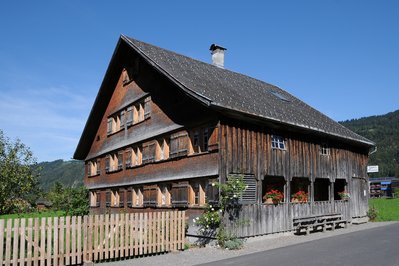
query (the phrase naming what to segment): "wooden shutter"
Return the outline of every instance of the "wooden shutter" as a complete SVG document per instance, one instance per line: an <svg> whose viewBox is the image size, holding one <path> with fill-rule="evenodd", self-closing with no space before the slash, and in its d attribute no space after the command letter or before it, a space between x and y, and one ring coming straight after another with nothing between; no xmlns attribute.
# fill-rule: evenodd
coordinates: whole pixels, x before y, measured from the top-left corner
<svg viewBox="0 0 399 266"><path fill-rule="evenodd" d="M219 182L217 179L212 179L214 180L209 180L207 184L206 185L206 199L207 203L211 205L215 205L218 204L219 196L219 190L217 186L215 184ZM212 185L213 184L215 185Z"/></svg>
<svg viewBox="0 0 399 266"><path fill-rule="evenodd" d="M100 207L101 199L101 192L96 192L96 207Z"/></svg>
<svg viewBox="0 0 399 266"><path fill-rule="evenodd" d="M153 162L155 161L155 153L156 149L155 141L151 141L153 142L150 142L143 144L143 155L142 162L143 164Z"/></svg>
<svg viewBox="0 0 399 266"><path fill-rule="evenodd" d="M247 188L243 193L240 199L240 203L243 204L253 204L257 202L257 183L255 178L254 175L247 174L243 176L244 181L247 187Z"/></svg>
<svg viewBox="0 0 399 266"><path fill-rule="evenodd" d="M112 192L108 191L106 193L106 207L110 207L111 205L111 193Z"/></svg>
<svg viewBox="0 0 399 266"><path fill-rule="evenodd" d="M144 103L144 119L148 119L151 115L151 96L149 96L145 98Z"/></svg>
<svg viewBox="0 0 399 266"><path fill-rule="evenodd" d="M144 206L150 207L154 207L157 206L158 202L158 192L159 190L157 185L152 185L148 186L144 186L143 190L143 194L144 198L143 201Z"/></svg>
<svg viewBox="0 0 399 266"><path fill-rule="evenodd" d="M172 134L170 140L170 157L173 158L181 156L186 156L188 152L188 136L187 132L177 132L179 133Z"/></svg>
<svg viewBox="0 0 399 266"><path fill-rule="evenodd" d="M123 207L122 208L124 207L125 197L125 190L120 190L119 193L119 207Z"/></svg>
<svg viewBox="0 0 399 266"><path fill-rule="evenodd" d="M126 199L127 207L132 207L132 203L133 193L132 188L129 188L127 191Z"/></svg>
<svg viewBox="0 0 399 266"><path fill-rule="evenodd" d="M133 121L133 111L131 106L127 108L126 117L126 125L128 126L132 125Z"/></svg>
<svg viewBox="0 0 399 266"><path fill-rule="evenodd" d="M183 206L181 207L188 206L189 204L189 192L190 186L188 181L183 181L185 182L174 183L172 186L171 194L172 200L172 205L175 206Z"/></svg>

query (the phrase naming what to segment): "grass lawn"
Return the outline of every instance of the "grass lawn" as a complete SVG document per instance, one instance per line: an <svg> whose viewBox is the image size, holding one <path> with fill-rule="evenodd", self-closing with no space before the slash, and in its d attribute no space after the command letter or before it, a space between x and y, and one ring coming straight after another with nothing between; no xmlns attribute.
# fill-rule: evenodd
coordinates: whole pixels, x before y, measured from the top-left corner
<svg viewBox="0 0 399 266"><path fill-rule="evenodd" d="M392 199L380 198L376 198L374 199L369 199L369 205L370 209L372 207L376 208L377 212L377 216L376 221L399 221L399 198Z"/></svg>
<svg viewBox="0 0 399 266"><path fill-rule="evenodd" d="M36 212L28 213L14 214L0 215L0 219L8 219L27 218L32 218L51 217L56 217L65 216L65 213L62 211L53 211L47 210L49 211Z"/></svg>

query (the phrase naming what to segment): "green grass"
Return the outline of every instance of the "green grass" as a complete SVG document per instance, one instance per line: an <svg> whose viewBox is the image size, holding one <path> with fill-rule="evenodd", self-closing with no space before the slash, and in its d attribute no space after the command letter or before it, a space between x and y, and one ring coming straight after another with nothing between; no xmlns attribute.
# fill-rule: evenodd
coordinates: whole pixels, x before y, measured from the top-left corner
<svg viewBox="0 0 399 266"><path fill-rule="evenodd" d="M28 218L33 218L52 217L56 217L65 216L65 212L61 211L44 211L40 212L24 213L18 214L14 214L0 215L0 219L9 219Z"/></svg>
<svg viewBox="0 0 399 266"><path fill-rule="evenodd" d="M369 199L369 205L370 209L372 207L376 208L377 212L377 216L376 221L399 221L399 198L391 199L381 198L377 198L375 199Z"/></svg>

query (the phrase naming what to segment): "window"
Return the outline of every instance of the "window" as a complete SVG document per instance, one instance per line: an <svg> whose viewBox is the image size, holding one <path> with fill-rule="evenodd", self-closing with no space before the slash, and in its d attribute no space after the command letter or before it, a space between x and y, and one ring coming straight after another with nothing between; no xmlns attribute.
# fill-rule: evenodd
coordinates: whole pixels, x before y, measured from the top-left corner
<svg viewBox="0 0 399 266"><path fill-rule="evenodd" d="M99 159L97 159L96 172L97 175L100 175L101 173L101 169L100 171L101 167L101 160Z"/></svg>
<svg viewBox="0 0 399 266"><path fill-rule="evenodd" d="M169 158L169 140L167 139L160 139L162 140L158 140L157 143L156 159L157 161L160 160L165 160Z"/></svg>
<svg viewBox="0 0 399 266"><path fill-rule="evenodd" d="M132 207L142 207L143 205L143 198L142 189L141 187L137 187L132 189Z"/></svg>
<svg viewBox="0 0 399 266"><path fill-rule="evenodd" d="M129 188L126 193L127 194L126 197L126 201L127 207L132 207L133 197L133 192L132 188Z"/></svg>
<svg viewBox="0 0 399 266"><path fill-rule="evenodd" d="M277 149L285 150L285 141L283 137L275 135L273 135L271 136L272 140L272 148Z"/></svg>
<svg viewBox="0 0 399 266"><path fill-rule="evenodd" d="M127 108L126 119L126 125L128 126L132 125L133 121L133 109L131 106Z"/></svg>
<svg viewBox="0 0 399 266"><path fill-rule="evenodd" d="M97 160L91 161L87 163L87 175L88 177L98 175L100 174L100 161L99 159Z"/></svg>
<svg viewBox="0 0 399 266"><path fill-rule="evenodd" d="M170 157L172 158L176 157L183 156L187 155L188 147L188 136L187 132L180 132L178 133L172 134L170 140Z"/></svg>
<svg viewBox="0 0 399 266"><path fill-rule="evenodd" d="M90 207L97 207L97 193L92 191L90 193Z"/></svg>
<svg viewBox="0 0 399 266"><path fill-rule="evenodd" d="M219 195L219 190L217 186L215 185L219 182L218 179L210 179L206 184L206 202L209 204L214 205L218 203Z"/></svg>
<svg viewBox="0 0 399 266"><path fill-rule="evenodd" d="M88 162L87 165L87 176L92 176L92 162Z"/></svg>
<svg viewBox="0 0 399 266"><path fill-rule="evenodd" d="M111 191L111 207L119 207L120 198L119 195L118 191Z"/></svg>
<svg viewBox="0 0 399 266"><path fill-rule="evenodd" d="M193 149L194 153L198 153L201 152L200 149L199 135L199 131L195 131L193 137Z"/></svg>
<svg viewBox="0 0 399 266"><path fill-rule="evenodd" d="M329 156L330 154L330 149L328 145L326 144L321 144L320 147L320 154L323 155Z"/></svg>
<svg viewBox="0 0 399 266"><path fill-rule="evenodd" d="M152 162L156 161L155 160L155 142L153 141L151 142L150 142L143 144L143 150L142 159L142 163L144 164Z"/></svg>
<svg viewBox="0 0 399 266"><path fill-rule="evenodd" d="M110 116L107 120L107 135L109 135L124 129L126 125L126 128L150 118L151 114L151 96L149 96L136 102L129 106L124 108L117 113Z"/></svg>
<svg viewBox="0 0 399 266"><path fill-rule="evenodd" d="M132 167L132 150L130 147L129 149L125 151L125 167L126 169Z"/></svg>
<svg viewBox="0 0 399 266"><path fill-rule="evenodd" d="M101 199L101 193L100 192L96 192L96 207L100 207Z"/></svg>
<svg viewBox="0 0 399 266"><path fill-rule="evenodd" d="M123 153L115 153L107 156L106 159L105 164L106 164L105 168L107 174L108 173L122 170L123 168Z"/></svg>
<svg viewBox="0 0 399 266"><path fill-rule="evenodd" d="M121 170L123 169L123 153L118 153L117 158L117 162L118 168L116 169Z"/></svg>
<svg viewBox="0 0 399 266"><path fill-rule="evenodd" d="M145 98L144 103L144 119L148 119L150 117L151 113L151 96L149 96Z"/></svg>
<svg viewBox="0 0 399 266"><path fill-rule="evenodd" d="M164 206L170 206L171 202L170 186L163 184L165 185L161 185L161 202L160 200L159 205Z"/></svg>
<svg viewBox="0 0 399 266"><path fill-rule="evenodd" d="M134 166L137 166L142 164L142 148L140 147L136 147L132 149L133 163Z"/></svg>
<svg viewBox="0 0 399 266"><path fill-rule="evenodd" d="M208 128L200 128L202 129L197 129L191 133L191 154L196 153L207 152L209 147L208 143L209 141L210 133Z"/></svg>
<svg viewBox="0 0 399 266"><path fill-rule="evenodd" d="M144 186L143 191L143 204L144 206L153 207L157 206L160 201L159 196L159 189L157 185L150 185L148 186Z"/></svg>
<svg viewBox="0 0 399 266"><path fill-rule="evenodd" d="M179 206L184 207L189 205L189 192L190 186L188 181L183 181L185 182L174 183L172 186L171 194L172 200L172 205L175 206Z"/></svg>
<svg viewBox="0 0 399 266"><path fill-rule="evenodd" d="M208 151L208 147L209 135L208 128L205 128L203 132L203 149L201 150L205 151Z"/></svg>
<svg viewBox="0 0 399 266"><path fill-rule="evenodd" d="M107 121L107 133L108 135L113 133L114 132L113 128L114 120L111 116L111 118L108 118Z"/></svg>
<svg viewBox="0 0 399 266"><path fill-rule="evenodd" d="M195 180L190 182L191 188L191 193L190 197L189 202L191 205L201 206L205 205L205 189L204 191L205 185L205 181L203 180Z"/></svg>
<svg viewBox="0 0 399 266"><path fill-rule="evenodd" d="M105 169L106 173L110 172L111 171L110 164L110 156L108 156L110 155L106 156L105 161Z"/></svg>
<svg viewBox="0 0 399 266"><path fill-rule="evenodd" d="M119 118L120 122L120 129L123 129L125 124L125 111L123 111L125 110L121 111Z"/></svg>
<svg viewBox="0 0 399 266"><path fill-rule="evenodd" d="M120 190L119 193L119 207L123 208L124 207L125 199L125 190L123 189L124 190Z"/></svg>
<svg viewBox="0 0 399 266"><path fill-rule="evenodd" d="M266 199L265 195L272 190L276 190L280 192L285 196L285 190L286 182L283 176L265 176L262 182L262 202L264 202L265 204ZM284 202L284 198L282 201Z"/></svg>
<svg viewBox="0 0 399 266"><path fill-rule="evenodd" d="M110 207L111 205L111 191L107 191L106 194L106 207Z"/></svg>

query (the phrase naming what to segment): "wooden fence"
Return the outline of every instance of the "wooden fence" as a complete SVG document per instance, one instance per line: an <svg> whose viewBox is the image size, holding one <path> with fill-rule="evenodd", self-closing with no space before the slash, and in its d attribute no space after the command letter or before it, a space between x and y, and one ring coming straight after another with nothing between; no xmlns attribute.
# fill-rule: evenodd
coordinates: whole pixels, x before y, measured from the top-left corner
<svg viewBox="0 0 399 266"><path fill-rule="evenodd" d="M79 264L89 261L97 261L165 252L183 249L185 234L185 211L171 211L169 212L162 212L100 215L86 216L59 217L0 220L0 265L68 265Z"/></svg>
<svg viewBox="0 0 399 266"><path fill-rule="evenodd" d="M252 205L243 205L235 221L230 221L229 219L225 219L226 226L231 232L240 237L245 237L261 235L287 231L293 230L293 219L295 218L316 215L341 214L344 220L348 221L351 219L349 206L349 201L335 201L331 202L323 201L324 202L302 203L281 203L277 205L254 204Z"/></svg>

